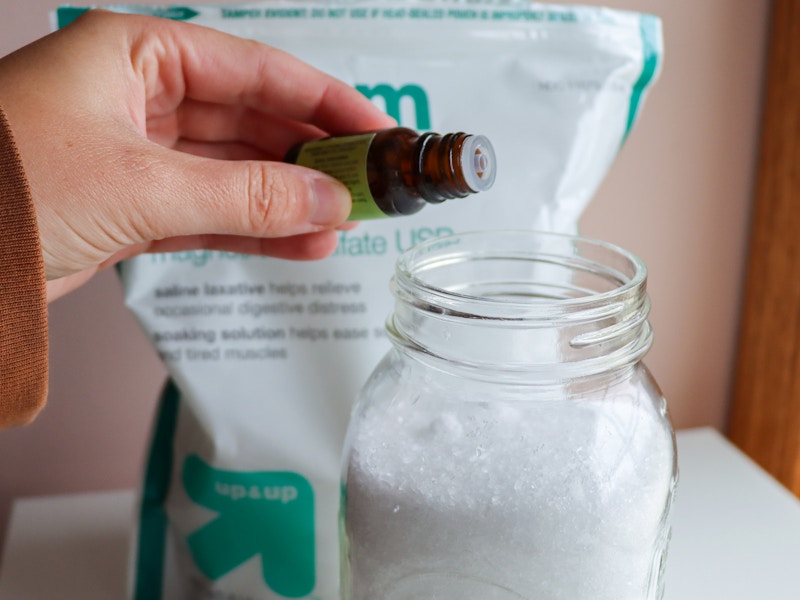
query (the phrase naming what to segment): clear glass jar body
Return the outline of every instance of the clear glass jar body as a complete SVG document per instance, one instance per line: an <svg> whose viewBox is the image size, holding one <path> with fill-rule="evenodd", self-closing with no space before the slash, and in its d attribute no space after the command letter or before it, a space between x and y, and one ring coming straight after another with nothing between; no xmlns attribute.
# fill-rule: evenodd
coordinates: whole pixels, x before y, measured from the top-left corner
<svg viewBox="0 0 800 600"><path fill-rule="evenodd" d="M669 537L669 514L677 477L675 442L663 396L641 360L651 344L645 266L634 256L611 245L573 237L527 232L487 232L443 238L413 248L400 258L392 287L398 301L386 329L395 346L373 372L354 408L346 443L342 491L342 597L346 600L658 600L663 595L663 569Z"/></svg>

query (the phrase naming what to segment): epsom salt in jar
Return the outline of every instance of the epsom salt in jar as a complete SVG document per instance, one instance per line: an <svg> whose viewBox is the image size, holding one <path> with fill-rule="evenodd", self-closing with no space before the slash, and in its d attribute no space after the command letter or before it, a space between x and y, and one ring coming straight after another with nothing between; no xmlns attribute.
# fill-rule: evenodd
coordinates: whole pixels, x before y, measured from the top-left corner
<svg viewBox="0 0 800 600"><path fill-rule="evenodd" d="M482 232L437 239L412 248L400 258L392 284L397 306L386 327L394 346L371 375L354 409L346 445L342 495L342 587L344 600L649 600L662 598L664 564L669 537L669 515L677 474L674 438L663 396L641 360L651 345L645 267L639 259L616 246L581 238L529 232Z"/></svg>

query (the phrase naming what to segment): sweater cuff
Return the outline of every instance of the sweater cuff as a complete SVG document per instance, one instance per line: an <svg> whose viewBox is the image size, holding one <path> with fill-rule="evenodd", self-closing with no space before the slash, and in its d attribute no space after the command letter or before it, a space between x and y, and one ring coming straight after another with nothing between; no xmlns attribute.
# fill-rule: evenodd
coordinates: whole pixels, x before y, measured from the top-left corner
<svg viewBox="0 0 800 600"><path fill-rule="evenodd" d="M0 106L0 428L26 424L32 421L45 404L47 393L47 358L48 346L46 284L45 272L33 200L20 157L4 112Z"/></svg>

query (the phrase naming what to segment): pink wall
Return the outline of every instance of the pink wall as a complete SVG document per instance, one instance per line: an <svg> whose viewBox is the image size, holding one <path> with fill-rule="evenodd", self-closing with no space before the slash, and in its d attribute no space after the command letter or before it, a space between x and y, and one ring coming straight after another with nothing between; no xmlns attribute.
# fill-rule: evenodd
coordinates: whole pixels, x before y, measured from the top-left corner
<svg viewBox="0 0 800 600"><path fill-rule="evenodd" d="M768 0L703 0L698 2L659 0L616 0L614 6L659 14L664 21L665 61L661 79L653 89L638 124L583 219L583 233L620 244L640 255L648 266L655 343L646 360L669 400L674 423L679 427L706 425L724 427L731 390L751 205L755 181L762 85L766 56L769 7Z"/></svg>
<svg viewBox="0 0 800 600"><path fill-rule="evenodd" d="M660 15L664 20L666 57L663 75L650 96L637 127L583 220L583 233L620 244L642 256L649 268L656 341L647 361L669 399L674 423L679 427L709 425L723 428L729 399L750 204L754 180L759 111L769 3L765 0L704 0L700 2L665 0L620 0L601 2L585 1ZM165 372L132 317L125 311L114 274L106 272L76 293L51 305L51 389L49 407L31 427L0 432L0 540L12 498L19 496L130 487L137 482L151 415ZM47 12L60 3L55 0L0 0L0 56L48 32Z"/></svg>

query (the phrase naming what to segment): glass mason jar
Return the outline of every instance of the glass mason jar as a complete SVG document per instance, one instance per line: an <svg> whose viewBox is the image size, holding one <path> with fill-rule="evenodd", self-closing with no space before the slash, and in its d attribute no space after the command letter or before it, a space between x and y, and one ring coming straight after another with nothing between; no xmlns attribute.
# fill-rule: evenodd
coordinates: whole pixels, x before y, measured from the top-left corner
<svg viewBox="0 0 800 600"><path fill-rule="evenodd" d="M529 232L481 232L435 239L412 248L399 258L392 284L397 306L386 324L393 348L374 370L355 405L346 441L342 492L342 597L346 600L648 600L662 598L664 564L669 537L669 514L677 477L675 440L663 396L641 360L651 345L645 265L631 253L609 244L577 237Z"/></svg>

